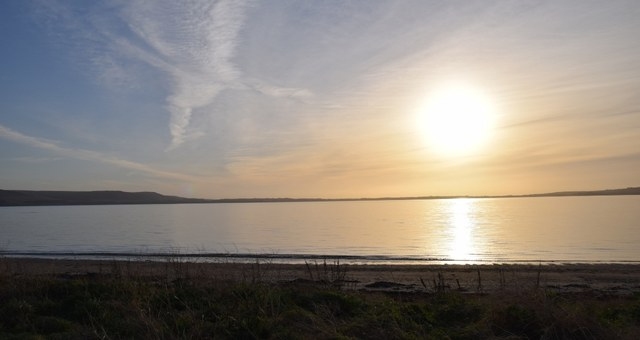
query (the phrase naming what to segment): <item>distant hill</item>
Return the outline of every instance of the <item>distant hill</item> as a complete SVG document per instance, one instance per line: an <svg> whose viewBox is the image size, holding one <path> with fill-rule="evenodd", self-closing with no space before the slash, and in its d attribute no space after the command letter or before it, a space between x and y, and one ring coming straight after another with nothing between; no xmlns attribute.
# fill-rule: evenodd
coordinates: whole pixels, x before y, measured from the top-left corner
<svg viewBox="0 0 640 340"><path fill-rule="evenodd" d="M537 197L560 196L594 196L617 195L640 195L640 187L630 187L622 189L613 189L590 191L575 191L557 192L538 194L522 195L528 197Z"/></svg>
<svg viewBox="0 0 640 340"><path fill-rule="evenodd" d="M616 195L640 195L640 187L631 187L623 189L612 189L592 191L572 191L522 195L496 196L436 196L402 197L358 198L334 199L308 198L249 198L227 199L207 199L187 198L176 196L168 196L153 192L94 191L42 191L20 190L0 190L0 206L32 206L55 205L104 205L127 204L168 204L191 203L240 203L263 202L300 202L323 201L355 201L388 200L435 199L440 199L464 197L475 198L502 197L547 197L570 196L593 196Z"/></svg>
<svg viewBox="0 0 640 340"><path fill-rule="evenodd" d="M152 192L134 192L112 191L40 191L18 190L0 190L0 206L22 206L45 205L98 205L121 204L154 204L199 203L206 202L206 200L186 198L174 196L167 196Z"/></svg>

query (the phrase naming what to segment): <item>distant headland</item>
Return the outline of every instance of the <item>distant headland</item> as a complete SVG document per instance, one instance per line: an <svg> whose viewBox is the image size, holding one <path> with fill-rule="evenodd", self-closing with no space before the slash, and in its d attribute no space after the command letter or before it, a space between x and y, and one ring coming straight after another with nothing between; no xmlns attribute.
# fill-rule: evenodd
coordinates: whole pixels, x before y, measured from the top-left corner
<svg viewBox="0 0 640 340"><path fill-rule="evenodd" d="M629 187L621 189L611 189L591 191L568 191L520 195L468 196L423 196L401 197L353 198L242 198L212 199L190 198L163 195L155 192L94 191L45 191L23 190L0 190L0 206L36 206L59 205L109 205L132 204L181 204L204 203L247 203L270 202L305 202L328 201L361 201L394 200L446 199L463 198L503 198L536 197L585 196L630 195L640 195L640 187Z"/></svg>

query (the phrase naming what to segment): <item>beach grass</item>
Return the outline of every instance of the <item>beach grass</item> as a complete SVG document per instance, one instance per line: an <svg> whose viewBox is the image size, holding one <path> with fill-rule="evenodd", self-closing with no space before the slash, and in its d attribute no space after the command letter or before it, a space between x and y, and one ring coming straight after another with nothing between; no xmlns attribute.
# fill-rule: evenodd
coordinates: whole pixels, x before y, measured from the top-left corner
<svg viewBox="0 0 640 340"><path fill-rule="evenodd" d="M347 288L339 284L348 276L347 267L336 263L306 263L308 277L297 280L273 281L274 265L257 262L242 267L242 275L213 277L197 271L197 266L172 260L165 263L162 275L141 275L135 272L134 262L118 261L107 263L101 271L54 274L18 274L20 268L10 267L16 263L26 266L28 262L6 263L6 258L0 276L0 339L115 339L132 338L187 339L224 338L235 339L307 339L311 338L334 339L475 339L484 338L507 339L640 339L640 294L610 295L590 290L567 293L560 293L532 285L525 289L497 291L490 294L442 288L445 274L438 274L435 289L428 291L371 291Z"/></svg>

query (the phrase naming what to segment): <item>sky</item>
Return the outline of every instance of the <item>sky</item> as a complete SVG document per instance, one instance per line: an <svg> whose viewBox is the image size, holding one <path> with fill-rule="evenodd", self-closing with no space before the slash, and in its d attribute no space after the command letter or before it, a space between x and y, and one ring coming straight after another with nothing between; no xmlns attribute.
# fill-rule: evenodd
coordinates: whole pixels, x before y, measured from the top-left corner
<svg viewBox="0 0 640 340"><path fill-rule="evenodd" d="M0 189L156 191L165 194L204 198L271 197L353 197L522 194L569 190L588 190L640 186L640 1L565 0L561 1L254 1L236 0L100 1L0 1ZM434 132L425 116L432 102L450 85L472 89L486 103L491 117L482 139L472 140L464 152L453 152L429 141ZM435 128L462 140L482 129L466 116L457 116L448 128ZM450 102L468 102L480 106L467 96L454 95Z"/></svg>

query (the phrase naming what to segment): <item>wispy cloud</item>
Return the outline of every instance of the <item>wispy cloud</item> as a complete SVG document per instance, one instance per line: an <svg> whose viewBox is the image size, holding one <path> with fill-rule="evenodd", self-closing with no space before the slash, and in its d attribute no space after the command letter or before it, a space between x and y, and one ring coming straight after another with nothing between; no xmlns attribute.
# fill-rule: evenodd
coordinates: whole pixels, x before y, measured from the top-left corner
<svg viewBox="0 0 640 340"><path fill-rule="evenodd" d="M157 178L194 182L199 182L203 180L202 178L174 172L160 170L144 164L119 158L102 153L84 149L63 147L56 142L51 140L29 136L16 131L0 124L0 138L14 142L49 151L61 156L82 160L96 162L116 166L125 169L138 171Z"/></svg>
<svg viewBox="0 0 640 340"><path fill-rule="evenodd" d="M237 44L238 34L242 27L248 2L223 0L218 2L203 1L177 2L170 1L162 3L137 1L130 4L124 12L124 18L139 41L132 41L150 53L153 58L149 64L160 69L171 77L172 86L167 100L168 108L171 114L170 129L172 139L169 149L176 148L188 139L198 135L190 134L189 126L193 112L212 103L221 91L233 85L241 74L232 61Z"/></svg>
<svg viewBox="0 0 640 340"><path fill-rule="evenodd" d="M260 93L271 97L282 98L304 99L312 96L312 93L308 89L291 87L280 87L269 84L262 81L258 79L250 79L245 81L246 85L252 89Z"/></svg>
<svg viewBox="0 0 640 340"><path fill-rule="evenodd" d="M277 86L244 74L234 61L248 10L252 5L252 0L223 0L217 1L194 0L185 2L165 1L129 1L105 10L105 6L95 5L96 10L88 9L86 17L75 14L64 3L44 2L39 6L41 15L54 27L51 31L57 33L59 45L75 43L87 59L97 79L119 86L129 78L138 83L144 82L144 77L136 78L137 65L146 65L159 72L168 80L166 106L170 114L169 127L171 138L168 150L173 150L181 145L206 133L201 126L192 127L192 117L197 114L215 114L211 106L223 91L230 89L255 91L267 97L297 99L308 98L312 93L306 89ZM117 13L107 17L103 13Z"/></svg>
<svg viewBox="0 0 640 340"><path fill-rule="evenodd" d="M36 164L47 163L57 161L64 159L63 157L30 157L26 156L28 157L18 157L4 158L5 161L12 161L19 162Z"/></svg>

